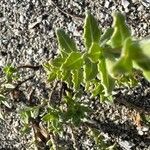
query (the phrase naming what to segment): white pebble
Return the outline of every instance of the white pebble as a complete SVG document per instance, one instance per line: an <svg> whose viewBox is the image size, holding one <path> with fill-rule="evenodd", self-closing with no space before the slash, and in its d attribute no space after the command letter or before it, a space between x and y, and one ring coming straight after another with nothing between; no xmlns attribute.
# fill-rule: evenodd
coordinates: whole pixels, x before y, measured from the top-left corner
<svg viewBox="0 0 150 150"><path fill-rule="evenodd" d="M39 54L42 55L43 55L43 49L41 47L39 50Z"/></svg>
<svg viewBox="0 0 150 150"><path fill-rule="evenodd" d="M141 131L138 131L138 133L139 135L143 135L144 134L143 131L139 130Z"/></svg>
<svg viewBox="0 0 150 150"><path fill-rule="evenodd" d="M149 127L143 127L142 131L145 132L147 132L149 129Z"/></svg>
<svg viewBox="0 0 150 150"><path fill-rule="evenodd" d="M137 10L140 11L142 11L144 9L143 5L140 5Z"/></svg>
<svg viewBox="0 0 150 150"><path fill-rule="evenodd" d="M28 49L27 52L28 55L30 55L34 52L33 51L32 49Z"/></svg>
<svg viewBox="0 0 150 150"><path fill-rule="evenodd" d="M126 8L128 7L130 3L126 0L122 0L122 5L125 9Z"/></svg>
<svg viewBox="0 0 150 150"><path fill-rule="evenodd" d="M22 15L20 15L20 23L24 24L26 21L24 16Z"/></svg>
<svg viewBox="0 0 150 150"><path fill-rule="evenodd" d="M130 150L133 145L127 141L119 141L119 144L124 148L127 150Z"/></svg>
<svg viewBox="0 0 150 150"><path fill-rule="evenodd" d="M150 7L150 0L141 0L141 3L146 7Z"/></svg>
<svg viewBox="0 0 150 150"><path fill-rule="evenodd" d="M104 7L109 8L109 4L110 4L108 0L104 2L106 3L105 4Z"/></svg>
<svg viewBox="0 0 150 150"><path fill-rule="evenodd" d="M6 18L0 18L0 23L7 21L6 20Z"/></svg>

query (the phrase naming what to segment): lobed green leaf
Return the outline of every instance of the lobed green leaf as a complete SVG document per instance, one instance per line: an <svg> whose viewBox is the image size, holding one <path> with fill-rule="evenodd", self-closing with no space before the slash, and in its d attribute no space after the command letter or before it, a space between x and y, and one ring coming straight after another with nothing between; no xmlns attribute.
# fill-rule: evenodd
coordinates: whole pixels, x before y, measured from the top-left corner
<svg viewBox="0 0 150 150"><path fill-rule="evenodd" d="M110 27L111 28L106 29L104 33L102 35L100 39L100 43L101 45L105 45L106 44L108 40L110 40L111 37L113 33L114 29Z"/></svg>
<svg viewBox="0 0 150 150"><path fill-rule="evenodd" d="M85 82L90 81L93 79L95 79L98 73L97 63L92 63L90 59L89 58L85 58L84 62L85 62L83 67L84 69L84 78Z"/></svg>
<svg viewBox="0 0 150 150"><path fill-rule="evenodd" d="M120 12L117 12L113 13L113 25L114 31L111 38L109 42L112 47L113 48L117 49L116 48L119 50L122 46L126 38L130 37L131 35L130 31L128 27L125 22L125 19L124 14L123 16Z"/></svg>
<svg viewBox="0 0 150 150"><path fill-rule="evenodd" d="M150 44L150 40L145 40L141 41L134 41L130 47L130 53L131 57L136 65L136 66L133 67L139 66L138 67L138 69L140 69L146 71L150 71L150 50L149 52Z"/></svg>
<svg viewBox="0 0 150 150"><path fill-rule="evenodd" d="M122 51L121 56L118 61L117 61L113 67L112 71L114 75L114 76L118 76L119 74L119 76L124 74L128 74L131 73L132 69L132 61L130 53L131 50L130 47L132 43L131 38L127 38L124 43L123 46L123 47Z"/></svg>
<svg viewBox="0 0 150 150"><path fill-rule="evenodd" d="M83 70L81 69L77 70L72 70L71 74L72 72L72 77L73 87L75 90L79 90L80 86L83 81Z"/></svg>
<svg viewBox="0 0 150 150"><path fill-rule="evenodd" d="M94 86L95 86L93 90L92 91L92 96L94 97L98 95L102 95L102 94L104 90L103 86L100 82L100 81L94 84Z"/></svg>
<svg viewBox="0 0 150 150"><path fill-rule="evenodd" d="M55 119L57 119L57 118L54 114L48 113L42 117L42 120L46 122L49 122Z"/></svg>
<svg viewBox="0 0 150 150"><path fill-rule="evenodd" d="M60 29L56 30L56 32L58 42L60 51L61 49L61 53L62 55L66 54L66 55L74 51L77 51L77 48L75 43L74 40L71 39L68 34L66 34L64 30Z"/></svg>
<svg viewBox="0 0 150 150"><path fill-rule="evenodd" d="M66 83L68 86L69 88L72 84L72 78L71 71L69 70L62 70L61 73L61 80L65 82L66 82Z"/></svg>
<svg viewBox="0 0 150 150"><path fill-rule="evenodd" d="M57 76L56 72L52 71L54 72L49 72L48 75L48 81L51 82L55 80Z"/></svg>
<svg viewBox="0 0 150 150"><path fill-rule="evenodd" d="M88 52L88 56L93 63L99 62L98 61L98 60L102 52L102 48L100 47L98 43L92 43L92 44Z"/></svg>
<svg viewBox="0 0 150 150"><path fill-rule="evenodd" d="M61 69L65 70L66 69L67 70L80 69L83 64L83 58L81 53L77 52L71 52L64 63L62 64Z"/></svg>
<svg viewBox="0 0 150 150"><path fill-rule="evenodd" d="M59 56L56 56L58 57L50 61L51 65L54 67L60 68L65 61L66 59L66 57L62 57L60 54Z"/></svg>
<svg viewBox="0 0 150 150"><path fill-rule="evenodd" d="M106 96L110 94L111 94L112 91L114 87L114 80L108 73L106 66L105 58L102 57L99 61L98 66L98 70L100 74L101 80L101 82L104 87L104 91Z"/></svg>
<svg viewBox="0 0 150 150"><path fill-rule="evenodd" d="M89 11L88 13L87 11L86 16L84 27L84 35L83 35L86 48L87 48L87 50L90 48L93 42L98 43L99 43L100 39L101 32L98 26L98 24L96 20L93 15L91 15Z"/></svg>

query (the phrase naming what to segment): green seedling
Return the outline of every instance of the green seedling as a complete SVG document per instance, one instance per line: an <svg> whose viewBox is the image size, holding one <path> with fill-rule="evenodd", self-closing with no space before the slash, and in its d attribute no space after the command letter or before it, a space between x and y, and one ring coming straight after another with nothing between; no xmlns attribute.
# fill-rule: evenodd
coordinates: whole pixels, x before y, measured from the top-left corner
<svg viewBox="0 0 150 150"><path fill-rule="evenodd" d="M59 80L67 83L68 87L76 91L80 90L80 85L84 86L86 90L91 89L90 87L95 87L96 93L94 89L94 95L98 95L106 97L111 96L112 92L115 87L117 80L124 76L130 76L135 68L143 71L145 77L150 81L150 70L149 65L150 55L149 51L150 47L150 40L136 40L131 34L130 30L125 21L125 17L119 12L113 13L113 23L112 27L108 28L103 34L99 28L98 24L94 16L87 12L85 20L83 37L86 50L83 52L76 47L75 41L70 38L68 34L67 34L61 29L56 30L56 33L59 46L59 56L49 62L46 67L49 81ZM98 82L100 84L93 85L94 82ZM100 88L99 93L97 92ZM99 87L103 86L103 88Z"/></svg>

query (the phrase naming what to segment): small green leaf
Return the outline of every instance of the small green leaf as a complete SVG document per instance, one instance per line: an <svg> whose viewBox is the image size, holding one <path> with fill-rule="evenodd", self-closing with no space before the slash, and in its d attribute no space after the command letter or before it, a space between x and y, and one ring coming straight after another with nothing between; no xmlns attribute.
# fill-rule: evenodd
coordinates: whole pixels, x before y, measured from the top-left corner
<svg viewBox="0 0 150 150"><path fill-rule="evenodd" d="M49 82L51 82L55 80L56 79L60 80L61 78L61 74L60 67L57 66L60 64L55 63L55 64L53 67L51 63L47 63L46 66L44 63L44 67L47 73L47 78Z"/></svg>
<svg viewBox="0 0 150 150"><path fill-rule="evenodd" d="M82 120L85 116L85 112L89 112L90 110L90 109L78 102L73 99L71 98L73 97L67 96L66 95L65 99L67 106L68 106L67 111L65 114L65 119L66 121L70 121L72 123L77 126L78 125L79 125Z"/></svg>
<svg viewBox="0 0 150 150"><path fill-rule="evenodd" d="M128 27L125 22L125 18L124 15L123 15L119 12L115 12L113 15L113 25L114 31L111 38L109 42L113 49L114 48L119 48L117 49L121 48L126 38L130 37L131 35L130 31Z"/></svg>
<svg viewBox="0 0 150 150"><path fill-rule="evenodd" d="M14 75L12 74L16 72L16 67L15 69L11 64L8 65L3 68L4 73L9 76Z"/></svg>
<svg viewBox="0 0 150 150"><path fill-rule="evenodd" d="M130 55L133 60L134 60L134 65L135 63L134 68L135 66L135 64L137 69L137 66L141 69L145 71L150 71L150 57L149 50L150 40L146 41L148 40L144 41L135 41L131 44L130 49Z"/></svg>
<svg viewBox="0 0 150 150"><path fill-rule="evenodd" d="M108 73L106 66L105 58L102 57L99 61L98 65L98 69L100 74L101 80L101 82L104 87L105 94L106 96L110 94L111 94L112 91L114 87L114 80Z"/></svg>
<svg viewBox="0 0 150 150"><path fill-rule="evenodd" d="M108 58L112 58L113 56L113 60L115 57L115 59L120 57L121 53L121 49L113 49L110 45L106 44L102 46L103 50L103 53L104 57Z"/></svg>
<svg viewBox="0 0 150 150"><path fill-rule="evenodd" d="M102 85L101 83L100 85L100 81L99 83L95 84L95 86L92 92L92 96L94 97L98 95L101 95L104 89Z"/></svg>
<svg viewBox="0 0 150 150"><path fill-rule="evenodd" d="M57 56L58 57L50 61L50 64L54 67L60 68L63 63L65 62L66 58L67 57Z"/></svg>
<svg viewBox="0 0 150 150"><path fill-rule="evenodd" d="M141 49L143 54L149 58L150 58L150 39L146 39L139 41L139 46Z"/></svg>
<svg viewBox="0 0 150 150"><path fill-rule="evenodd" d="M54 116L49 113L45 115L42 117L42 119L43 121L48 122L49 122L54 119Z"/></svg>
<svg viewBox="0 0 150 150"><path fill-rule="evenodd" d="M62 70L61 75L61 80L65 82L66 82L66 83L68 86L69 88L72 84L72 76L70 70Z"/></svg>
<svg viewBox="0 0 150 150"><path fill-rule="evenodd" d="M16 76L13 74L17 72L17 69L10 64L9 64L3 68L3 72L6 74L6 78L8 82L12 82L13 79L17 78L17 74Z"/></svg>
<svg viewBox="0 0 150 150"><path fill-rule="evenodd" d="M116 61L115 57L111 56L113 57L111 57L106 58L105 56L105 59L107 70L110 75L115 78L114 75L113 70L112 72L114 65L115 65L117 61Z"/></svg>
<svg viewBox="0 0 150 150"><path fill-rule="evenodd" d="M71 39L68 34L66 34L64 30L60 29L59 28L56 32L57 38L59 44L59 48L61 51L61 53L65 53L66 54L70 53L74 51L77 51L76 45L74 41L74 40Z"/></svg>
<svg viewBox="0 0 150 150"><path fill-rule="evenodd" d="M130 58L126 57L123 57L119 59L117 63L113 66L112 73L113 71L113 75L117 77L117 76L121 76L123 74L129 74L131 72L132 66L132 60Z"/></svg>
<svg viewBox="0 0 150 150"><path fill-rule="evenodd" d="M44 69L48 72L52 70L52 64L51 66L50 62L45 63L43 65Z"/></svg>
<svg viewBox="0 0 150 150"><path fill-rule="evenodd" d="M132 41L132 44L131 42L129 53L130 51L130 56L132 59L133 60L140 60L141 58L142 57L143 57L142 51L139 45L139 42L137 41Z"/></svg>
<svg viewBox="0 0 150 150"><path fill-rule="evenodd" d="M21 119L23 123L28 124L29 123L29 119L30 117L28 112L21 112Z"/></svg>
<svg viewBox="0 0 150 150"><path fill-rule="evenodd" d="M138 57L136 58L135 59L136 62L142 69L143 70L147 72L149 72L150 70L150 40L149 39L147 40L143 40L138 43L139 44L140 52L143 54L139 54L139 59Z"/></svg>
<svg viewBox="0 0 150 150"><path fill-rule="evenodd" d="M74 89L77 90L80 88L80 85L83 81L83 72L80 68L79 70L72 70L71 74L72 72L72 80Z"/></svg>
<svg viewBox="0 0 150 150"><path fill-rule="evenodd" d="M62 81L66 81L67 79L71 74L70 75L70 70L62 70L61 73Z"/></svg>
<svg viewBox="0 0 150 150"><path fill-rule="evenodd" d="M57 73L58 72L52 71L54 72L49 72L48 75L48 81L51 82L55 80L57 76L56 72Z"/></svg>
<svg viewBox="0 0 150 150"><path fill-rule="evenodd" d="M121 56L114 66L113 67L112 71L115 77L116 76L126 74L127 74L131 73L132 69L132 61L130 52L131 50L130 48L132 43L131 38L127 38L124 43L123 45L123 49L121 55Z"/></svg>
<svg viewBox="0 0 150 150"><path fill-rule="evenodd" d="M84 27L84 35L83 35L84 37L85 45L87 49L88 50L91 46L93 42L98 43L99 43L100 39L101 32L98 26L98 24L96 20L93 16L94 15L92 15L88 12L87 11L86 16Z"/></svg>
<svg viewBox="0 0 150 150"><path fill-rule="evenodd" d="M83 67L84 69L84 78L85 82L89 81L96 78L96 77L98 73L97 63L92 63L89 58L85 58L85 63Z"/></svg>
<svg viewBox="0 0 150 150"><path fill-rule="evenodd" d="M61 80L62 78L62 72L59 68L58 70L56 70L57 77L56 78L57 80Z"/></svg>
<svg viewBox="0 0 150 150"><path fill-rule="evenodd" d="M63 65L62 64L61 69L65 70L66 69L67 70L80 69L83 63L83 61L82 54L78 52L71 52L71 53L67 58Z"/></svg>
<svg viewBox="0 0 150 150"><path fill-rule="evenodd" d="M136 60L136 62L141 69L145 71L150 71L150 59L145 56L144 58L144 56L140 59L142 60Z"/></svg>
<svg viewBox="0 0 150 150"><path fill-rule="evenodd" d="M150 82L150 71L143 71L143 74L146 79Z"/></svg>
<svg viewBox="0 0 150 150"><path fill-rule="evenodd" d="M106 44L108 40L110 40L111 37L113 33L114 29L112 28L108 28L108 30L107 28L101 37L100 40L100 44L102 45Z"/></svg>
<svg viewBox="0 0 150 150"><path fill-rule="evenodd" d="M26 124L24 124L20 131L22 135L24 135L30 132L31 130L30 125Z"/></svg>
<svg viewBox="0 0 150 150"><path fill-rule="evenodd" d="M98 61L98 60L102 51L102 49L99 45L98 43L92 43L92 44L88 52L88 56L93 63L99 62Z"/></svg>
<svg viewBox="0 0 150 150"><path fill-rule="evenodd" d="M60 113L56 111L58 110L51 109L49 113L48 113L42 117L42 120L48 123L48 129L51 130L56 131L54 132L59 132L61 125L62 124L60 118L59 119L59 114L57 113Z"/></svg>

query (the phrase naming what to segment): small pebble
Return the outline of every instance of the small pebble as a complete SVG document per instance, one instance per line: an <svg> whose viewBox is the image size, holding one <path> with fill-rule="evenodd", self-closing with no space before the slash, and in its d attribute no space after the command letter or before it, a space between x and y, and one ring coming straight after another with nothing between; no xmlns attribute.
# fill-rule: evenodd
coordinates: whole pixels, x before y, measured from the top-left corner
<svg viewBox="0 0 150 150"><path fill-rule="evenodd" d="M22 15L20 15L20 23L24 24L26 21L25 17Z"/></svg>
<svg viewBox="0 0 150 150"><path fill-rule="evenodd" d="M143 131L139 130L141 131L138 131L138 133L139 135L143 135L144 134Z"/></svg>
<svg viewBox="0 0 150 150"><path fill-rule="evenodd" d="M149 131L149 127L144 127L143 126L142 131L145 132Z"/></svg>
<svg viewBox="0 0 150 150"><path fill-rule="evenodd" d="M122 6L126 9L129 5L130 3L126 0L122 0Z"/></svg>
<svg viewBox="0 0 150 150"><path fill-rule="evenodd" d="M105 3L104 7L108 8L110 3L108 0L106 0Z"/></svg>

